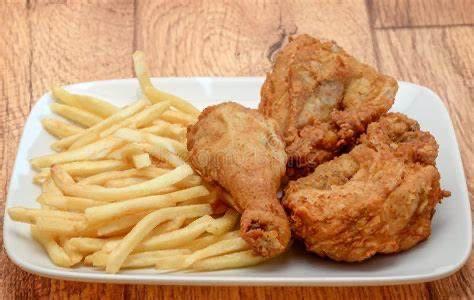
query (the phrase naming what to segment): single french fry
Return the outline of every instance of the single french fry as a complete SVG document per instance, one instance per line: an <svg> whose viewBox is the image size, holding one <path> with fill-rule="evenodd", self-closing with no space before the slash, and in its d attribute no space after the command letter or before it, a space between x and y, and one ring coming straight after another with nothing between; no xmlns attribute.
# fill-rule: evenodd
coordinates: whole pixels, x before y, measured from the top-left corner
<svg viewBox="0 0 474 300"><path fill-rule="evenodd" d="M168 250L163 250L144 252L133 254L127 257L122 267L125 268L139 268L148 267L156 265L157 259L163 257L167 257L171 256L180 255L190 254L190 250L186 249L172 249Z"/></svg>
<svg viewBox="0 0 474 300"><path fill-rule="evenodd" d="M135 251L138 252L154 250L168 249L178 247L185 244L191 240L193 240L206 231L208 227L214 219L209 216L204 216L194 221L185 227L159 235L153 236L145 240L140 244L136 247Z"/></svg>
<svg viewBox="0 0 474 300"><path fill-rule="evenodd" d="M69 240L69 244L82 254L89 254L101 250L102 248L107 242L113 240L111 239L94 238L80 237L74 237L70 239Z"/></svg>
<svg viewBox="0 0 474 300"><path fill-rule="evenodd" d="M85 216L84 214L69 212L53 210L47 210L37 209L18 207L13 207L8 209L8 213L11 219L15 221L27 223L36 223L36 218L40 217L47 218L57 218L66 220L79 221L85 221Z"/></svg>
<svg viewBox="0 0 474 300"><path fill-rule="evenodd" d="M131 166L125 162L118 160L97 160L95 161L82 161L59 164L57 166L66 171L69 175L74 176L91 176L105 172L128 169Z"/></svg>
<svg viewBox="0 0 474 300"><path fill-rule="evenodd" d="M162 270L172 270L176 271L185 268L184 262L188 255L177 255L175 256L170 256L158 258L155 261L155 268Z"/></svg>
<svg viewBox="0 0 474 300"><path fill-rule="evenodd" d="M65 171L55 167L52 168L52 177L56 184L66 195L93 199L97 200L110 202L135 198L153 194L182 180L193 173L192 168L188 165L183 165L167 173L155 178L139 184L121 188L107 188L99 186L76 184Z"/></svg>
<svg viewBox="0 0 474 300"><path fill-rule="evenodd" d="M195 262L192 266L193 270L200 271L210 271L222 269L238 268L255 265L265 261L264 257L254 255L251 250L244 251L213 257L205 259Z"/></svg>
<svg viewBox="0 0 474 300"><path fill-rule="evenodd" d="M154 178L162 175L170 171L170 169L166 169L153 167L148 167L140 170L136 169L131 169L120 171L115 171L105 172L88 177L85 178L79 181L79 183L87 185L100 185L104 184L109 180L117 179L126 178L134 176L148 178Z"/></svg>
<svg viewBox="0 0 474 300"><path fill-rule="evenodd" d="M34 218L34 223L39 230L53 234L58 235L64 235L68 236L79 235L83 233L87 228L87 223L84 221L71 220L59 218L51 218L39 216ZM46 210L53 213L57 211L51 210Z"/></svg>
<svg viewBox="0 0 474 300"><path fill-rule="evenodd" d="M239 219L240 215L239 213L232 209L228 209L223 216L214 220L211 225L207 228L207 232L208 232L215 235L220 235L224 233L229 231L235 227Z"/></svg>
<svg viewBox="0 0 474 300"><path fill-rule="evenodd" d="M93 223L100 222L110 219L116 218L123 215L136 213L148 210L157 209L173 206L178 202L207 195L208 193L207 189L203 186L198 186L187 189L174 192L168 194L148 196L149 197L136 198L119 202L112 203L105 205L89 208L85 210L85 214L88 220Z"/></svg>
<svg viewBox="0 0 474 300"><path fill-rule="evenodd" d="M197 122L197 118L191 115L178 111L168 110L159 117L163 120L172 123L177 123L186 126L192 125Z"/></svg>
<svg viewBox="0 0 474 300"><path fill-rule="evenodd" d="M84 198L64 196L62 195L55 195L44 193L39 196L37 200L39 203L47 205L63 211L85 212L83 211L90 207L98 206L106 204L108 202L105 202Z"/></svg>
<svg viewBox="0 0 474 300"><path fill-rule="evenodd" d="M90 127L100 122L103 119L99 117L84 110L74 107L66 105L55 103L51 103L50 107L52 111L65 118L68 120L85 127Z"/></svg>
<svg viewBox="0 0 474 300"><path fill-rule="evenodd" d="M145 217L123 238L118 247L111 252L108 258L106 266L106 272L110 273L114 273L118 272L126 258L141 241L158 225L164 222L177 217L182 217L191 218L206 215L212 213L212 209L210 205L205 204L203 205L183 206L179 207L164 208L149 214Z"/></svg>
<svg viewBox="0 0 474 300"><path fill-rule="evenodd" d="M41 122L46 131L47 131L52 135L58 138L62 138L66 137L83 132L85 130L84 129L69 123L64 122L60 120L54 119L43 119Z"/></svg>
<svg viewBox="0 0 474 300"><path fill-rule="evenodd" d="M147 66L146 67L144 53L140 51L136 51L133 55L134 66L136 75L139 81L141 88L143 92L149 100L155 103L165 101L170 101L171 104L178 109L196 116L201 112L197 109L188 102L176 96L160 91L153 87L150 77Z"/></svg>
<svg viewBox="0 0 474 300"><path fill-rule="evenodd" d="M54 164L66 163L70 162L86 160L97 160L106 157L108 153L117 147L123 144L125 141L112 137L107 138L85 146L81 148L65 152L54 154L47 155L31 159L31 163L34 168L39 169L52 166Z"/></svg>
<svg viewBox="0 0 474 300"><path fill-rule="evenodd" d="M154 145L160 146L174 153L178 153L178 149L176 149L176 145L180 151L185 151L182 144L172 139L161 137L156 136L152 134L128 128L121 128L114 133L115 137L134 143L144 143L148 142Z"/></svg>
<svg viewBox="0 0 474 300"><path fill-rule="evenodd" d="M224 234L220 236L209 234L198 238L186 244L181 246L183 248L189 249L194 252L195 251L202 249L216 242L223 240L236 238L240 236L240 234L239 230L234 230L236 231L229 232Z"/></svg>
<svg viewBox="0 0 474 300"><path fill-rule="evenodd" d="M110 188L116 188L125 187L141 183L142 183L148 180L147 179L138 177L128 177L130 178L126 178L114 179L110 180L105 183L104 186Z"/></svg>
<svg viewBox="0 0 474 300"><path fill-rule="evenodd" d="M108 101L101 100L91 96L75 94L71 93L60 87L53 87L51 90L54 97L61 102L67 105L73 106L84 110L103 118L110 116L117 112L119 108L107 102Z"/></svg>
<svg viewBox="0 0 474 300"><path fill-rule="evenodd" d="M120 110L106 119L87 129L84 133L67 138L56 143L55 147L65 149L69 148L72 149L76 149L96 141L101 138L101 134L105 131L112 127L133 116L141 111L145 108L147 104L147 100L139 100Z"/></svg>
<svg viewBox="0 0 474 300"><path fill-rule="evenodd" d="M150 212L148 211L142 212L134 214L122 216L122 217L98 228L97 232L99 236L110 236L118 233L125 229L133 227L137 223L145 216Z"/></svg>
<svg viewBox="0 0 474 300"><path fill-rule="evenodd" d="M50 258L53 263L59 266L65 267L69 267L72 265L72 261L62 247L60 247L58 243L54 240L53 236L49 233L40 231L36 226L31 226L31 235L37 242L41 244L48 254Z"/></svg>
<svg viewBox="0 0 474 300"><path fill-rule="evenodd" d="M238 251L247 250L250 248L246 241L239 237L236 238L219 241L193 253L185 259L184 264L187 267L192 265L198 261L206 258L220 255Z"/></svg>

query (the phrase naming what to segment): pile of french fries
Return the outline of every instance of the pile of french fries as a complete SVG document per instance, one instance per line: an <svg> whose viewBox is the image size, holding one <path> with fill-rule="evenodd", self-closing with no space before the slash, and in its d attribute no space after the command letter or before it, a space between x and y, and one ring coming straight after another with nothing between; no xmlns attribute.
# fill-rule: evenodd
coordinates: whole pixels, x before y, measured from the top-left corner
<svg viewBox="0 0 474 300"><path fill-rule="evenodd" d="M263 258L252 254L247 243L239 236L238 226L239 214L230 208L219 211L213 210L219 194L213 186L205 184L187 163L186 127L196 121L199 111L188 102L175 96L156 89L152 84L141 51L132 55L143 98L121 109L102 100L89 96L73 94L60 87L52 87L52 94L56 102L51 104L52 111L68 120L45 119L41 122L48 132L59 139L50 146L56 153L31 159L32 168L38 171L33 181L42 186L42 194L37 198L40 208L13 207L7 211L13 220L31 224L31 236L43 246L53 263L62 267L71 267L83 264L115 273L124 268L154 267L160 270L213 270L253 265L262 262Z"/></svg>

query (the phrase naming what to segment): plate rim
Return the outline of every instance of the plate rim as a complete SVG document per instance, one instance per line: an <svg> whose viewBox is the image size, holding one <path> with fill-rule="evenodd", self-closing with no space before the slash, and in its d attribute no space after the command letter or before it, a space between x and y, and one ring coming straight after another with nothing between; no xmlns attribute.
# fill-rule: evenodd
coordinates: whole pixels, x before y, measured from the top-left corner
<svg viewBox="0 0 474 300"><path fill-rule="evenodd" d="M121 284L126 283L174 285L247 285L258 286L267 285L290 286L363 286L394 285L408 283L415 283L431 281L443 278L455 273L466 263L470 256L472 250L472 246L465 249L463 258L455 265L420 275L409 275L366 277L359 278L351 276L333 277L292 277L286 278L282 277L256 276L233 276L219 277L218 274L195 277L185 277L168 273L144 274L131 274L83 273L75 273L65 268L56 267L57 269L39 266L21 261L11 248L9 241L11 236L5 226L10 220L7 214L7 208L11 206L10 192L12 188L12 179L20 159L18 154L25 146L24 138L25 130L35 120L31 118L31 112L44 104L50 96L50 91L41 96L31 109L23 128L10 179L5 205L3 228L3 235L5 252L12 262L24 270L33 274L50 278L86 282L97 282ZM466 207L465 213L468 223L472 224L472 219L468 194L464 165L450 114L440 97L434 91L427 87L406 81L397 81L401 85L407 85L421 89L428 93L441 104L442 108L448 117L449 129L453 134L454 142L453 146L456 150L457 161L463 181L461 193ZM243 76L237 77L190 77L155 77L151 80L180 80L247 81L261 81L265 77L257 76L247 77ZM64 86L66 88L77 88L90 84L108 84L133 81L137 78L125 78L119 79L101 80L77 83ZM466 233L468 245L472 245L472 226L468 226Z"/></svg>

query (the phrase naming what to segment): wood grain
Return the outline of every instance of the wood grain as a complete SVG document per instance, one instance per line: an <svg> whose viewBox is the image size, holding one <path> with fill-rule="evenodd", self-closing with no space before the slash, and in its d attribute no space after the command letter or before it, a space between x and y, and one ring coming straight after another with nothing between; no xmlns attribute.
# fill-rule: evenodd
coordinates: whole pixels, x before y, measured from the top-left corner
<svg viewBox="0 0 474 300"><path fill-rule="evenodd" d="M381 1L377 0L368 0L369 6L372 10L374 14L374 28L399 27L435 26L446 25L470 25L474 24L474 4L472 0L385 0Z"/></svg>
<svg viewBox="0 0 474 300"><path fill-rule="evenodd" d="M0 182L1 186L0 207L4 207L6 189L23 124L32 104L53 83L65 84L75 82L132 76L131 54L136 49L144 49L150 61L153 74L159 76L211 75L226 76L262 75L268 70L275 52L285 44L287 36L296 33L307 33L336 40L341 46L361 59L401 79L414 81L431 87L444 99L452 117L463 157L472 203L474 158L472 138L473 118L473 69L474 57L471 47L473 39L473 26L450 26L458 24L473 24L468 0L449 1L454 6L447 12L443 0L410 1L398 0L370 1L359 0L291 1L183 1L108 0L70 1L15 1L0 2L0 84ZM0 298L21 299L49 298L54 299L229 299L385 299L389 298L420 299L473 298L474 264L473 256L461 271L445 279L425 284L377 287L314 288L298 287L214 287L119 285L70 282L43 278L28 274L12 264L2 250L0 254ZM385 30L381 27L438 27Z"/></svg>
<svg viewBox="0 0 474 300"><path fill-rule="evenodd" d="M264 75L270 68L272 55L286 43L288 35L302 33L333 39L366 62L374 64L375 60L366 8L364 1L324 1L315 6L309 1L221 1L193 1L138 1L136 35L138 49L144 50L147 55L152 73L156 76L247 76ZM368 44L368 48L359 47Z"/></svg>
<svg viewBox="0 0 474 300"><path fill-rule="evenodd" d="M474 71L472 66L474 52L471 46L474 39L474 27L458 27L454 28L419 29L413 30L406 29L394 30L378 30L376 33L381 70L399 79L422 84L432 89L441 96L442 100L449 110L460 146L471 199L471 209L474 203L472 196L474 192L474 146L473 142L474 114Z"/></svg>

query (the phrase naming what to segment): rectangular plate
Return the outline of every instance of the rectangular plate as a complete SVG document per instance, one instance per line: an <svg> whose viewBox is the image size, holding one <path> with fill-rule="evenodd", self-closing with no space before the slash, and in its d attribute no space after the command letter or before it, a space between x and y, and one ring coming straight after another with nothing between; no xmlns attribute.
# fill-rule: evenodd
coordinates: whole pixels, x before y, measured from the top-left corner
<svg viewBox="0 0 474 300"><path fill-rule="evenodd" d="M82 281L125 283L219 285L381 285L434 280L451 274L460 268L468 259L471 249L471 216L465 177L456 139L449 115L438 96L427 88L401 81L396 101L392 110L402 112L419 121L423 130L430 130L440 145L437 163L441 175L443 188L451 191L452 196L437 207L433 220L431 237L411 250L395 255L381 255L362 263L338 263L323 259L295 247L288 253L261 265L249 268L201 273L159 273L152 269L127 270L114 275L85 267L69 269L54 266L38 244L31 239L28 225L14 222L6 215L4 219L4 243L8 255L14 263L29 272L48 277ZM35 200L40 193L40 188L32 183L34 173L29 164L29 159L41 155L51 153L49 146L54 139L41 127L40 120L53 115L49 108L52 99L49 93L41 98L32 110L27 120L19 147L9 189L6 207L20 206L39 207ZM160 78L152 80L159 88L191 100L197 107L201 108L227 100L232 100L249 107L258 107L259 93L263 78ZM139 94L137 79L124 79L75 84L66 88L71 91L100 97L120 106L131 103Z"/></svg>

